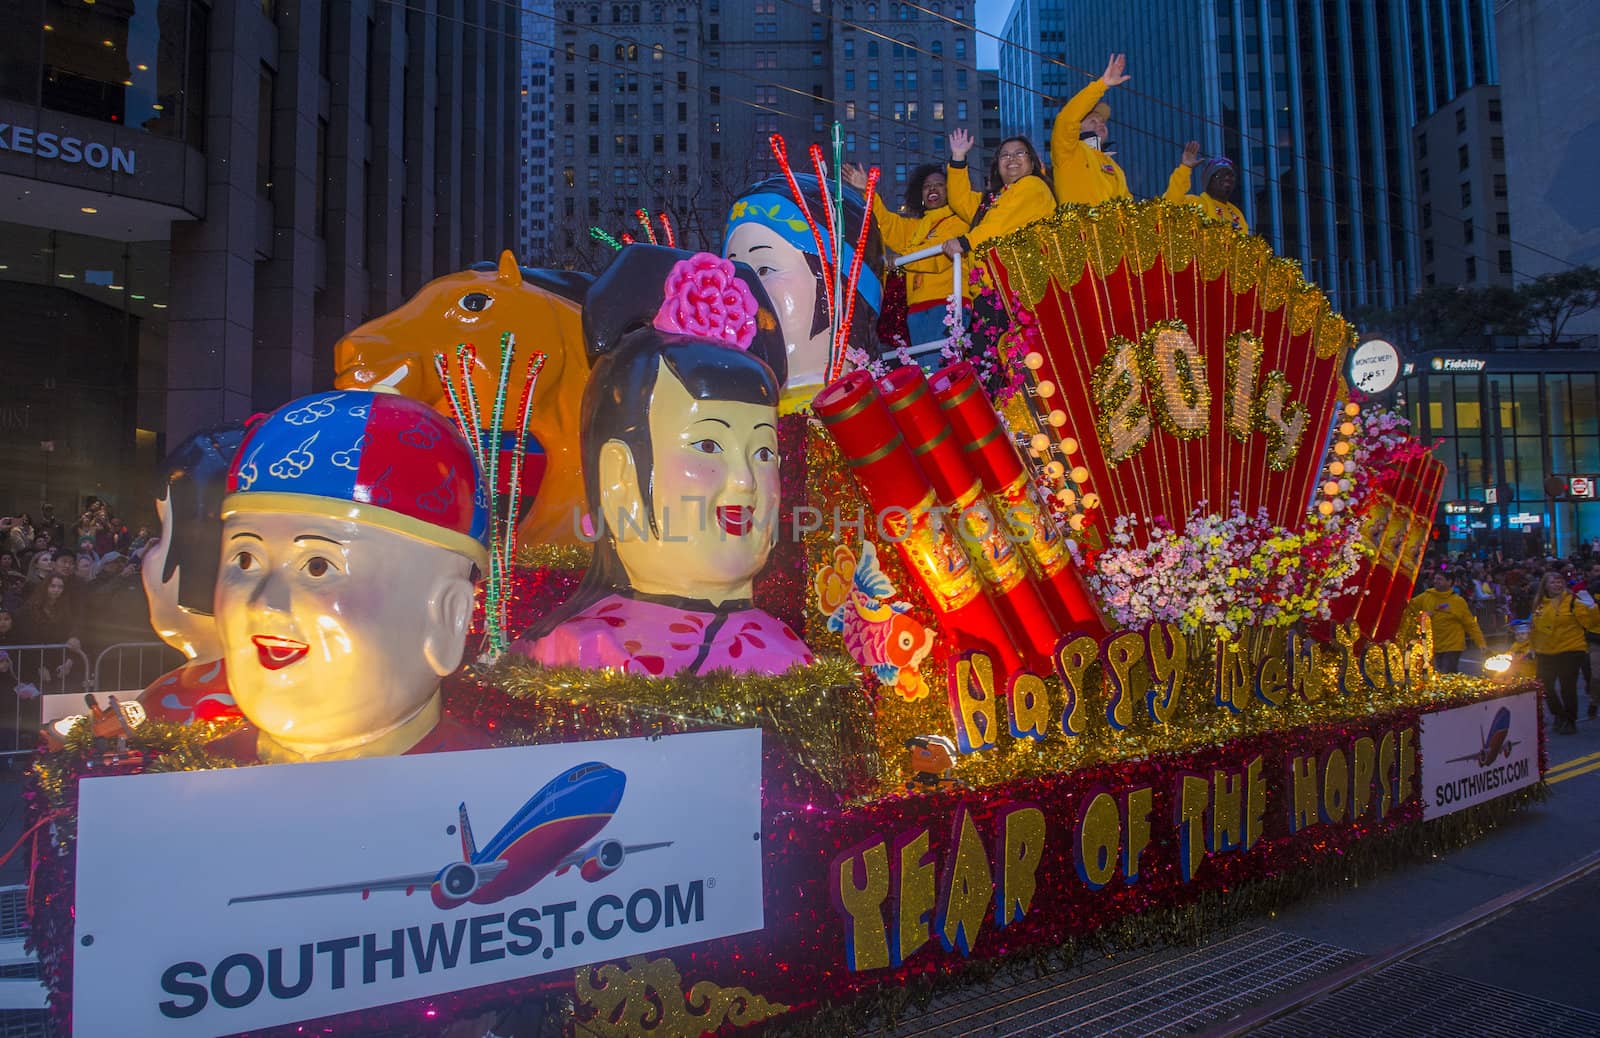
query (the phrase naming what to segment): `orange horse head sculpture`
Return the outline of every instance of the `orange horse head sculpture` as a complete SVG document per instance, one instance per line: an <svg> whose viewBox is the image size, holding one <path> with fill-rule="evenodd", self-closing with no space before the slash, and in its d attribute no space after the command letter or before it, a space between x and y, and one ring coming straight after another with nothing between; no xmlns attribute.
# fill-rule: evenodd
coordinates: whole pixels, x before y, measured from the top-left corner
<svg viewBox="0 0 1600 1038"><path fill-rule="evenodd" d="M588 371L581 317L582 298L591 277L570 272L523 270L506 250L497 264L486 263L432 280L398 309L367 322L342 338L335 347L336 388L367 389L386 385L453 418L451 406L434 366L434 355L443 352L456 372L456 346L468 342L477 348L477 361L470 373L480 405L479 426L490 427L502 359L501 338L504 331L515 334L517 358L506 394L502 431L515 432L516 412L526 380L525 358L535 349L547 355L532 396L524 493L532 495L532 506L518 528L520 542L577 544L574 519L583 509L584 498L579 451L579 410Z"/></svg>

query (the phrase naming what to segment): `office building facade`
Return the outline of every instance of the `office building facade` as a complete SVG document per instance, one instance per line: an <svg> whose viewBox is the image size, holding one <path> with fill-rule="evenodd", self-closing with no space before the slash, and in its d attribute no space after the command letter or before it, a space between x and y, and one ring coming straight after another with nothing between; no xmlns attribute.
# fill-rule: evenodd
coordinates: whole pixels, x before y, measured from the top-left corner
<svg viewBox="0 0 1600 1038"><path fill-rule="evenodd" d="M0 385L0 500L24 505L51 498L64 515L88 493L109 499L129 516L148 509L147 473L163 448L210 424L247 417L332 381L332 346L342 332L397 305L428 279L488 257L516 238L517 8L490 2L461 17L384 1L157 0L139 5L19 0L0 7L0 120L7 136L0 154L0 296L11 324L9 377Z"/></svg>
<svg viewBox="0 0 1600 1038"><path fill-rule="evenodd" d="M1546 550L1562 556L1600 536L1600 502L1594 490L1600 482L1600 352L1576 350L1527 350L1507 353L1417 355L1401 384L1413 429L1426 442L1438 444L1433 454L1447 466L1443 498L1452 552L1469 549L1505 550L1514 557ZM1545 482L1553 477L1563 493L1551 496Z"/></svg>
<svg viewBox="0 0 1600 1038"><path fill-rule="evenodd" d="M1417 124L1412 136L1415 161L1423 285L1481 286L1513 284L1513 258L1505 139L1500 87L1484 84L1470 88Z"/></svg>
<svg viewBox="0 0 1600 1038"><path fill-rule="evenodd" d="M552 90L550 243L544 262L592 270L604 265L611 247L590 238L591 226L615 237L644 234L634 214L641 208L670 214L682 245L718 251L728 206L747 185L778 171L768 143L773 132L783 134L798 172L811 168L806 152L812 142L822 142L831 161L831 124L838 118L845 161L881 167L881 192L898 205L905 179L917 163L946 158L946 133L960 125L979 134L981 113L972 5L965 3L927 3L927 11L899 3L768 0L614 4L559 0L555 6L555 61Z"/></svg>
<svg viewBox="0 0 1600 1038"><path fill-rule="evenodd" d="M1000 104L1000 90L998 70L982 70L979 74L979 84L981 119L981 133L977 135L979 140L978 144L984 155L993 156L997 153L1004 136Z"/></svg>
<svg viewBox="0 0 1600 1038"><path fill-rule="evenodd" d="M983 139L981 73L976 67L975 10L974 4L923 2L932 15L900 3L833 4L833 9L842 16L834 26L833 91L845 132L846 160L881 167L880 189L890 204L899 204L909 172L921 163L947 161L947 133L962 127L981 143ZM986 169L992 152L972 155L974 164Z"/></svg>
<svg viewBox="0 0 1600 1038"><path fill-rule="evenodd" d="M999 43L999 108L1003 135L1027 135L1043 155L1048 155L1053 123L1061 105L1104 68L1104 56L1075 70L1058 59L1066 51L1068 0L1015 0L1004 26Z"/></svg>
<svg viewBox="0 0 1600 1038"><path fill-rule="evenodd" d="M548 250L550 229L551 131L553 104L551 85L556 51L554 5L548 0L522 0L520 100L521 122L518 184L520 232L516 250L519 258L528 263Z"/></svg>
<svg viewBox="0 0 1600 1038"><path fill-rule="evenodd" d="M1115 113L1112 135L1136 196L1159 195L1187 140L1199 140L1207 154L1228 155L1240 169L1240 202L1253 229L1284 255L1300 258L1309 276L1328 289L1340 306L1395 305L1417 290L1422 280L1420 217L1410 132L1417 123L1475 86L1498 82L1491 0L1406 0L1376 5L1320 3L1309 0L1221 0L1211 3L1155 0L1134 5L1095 0L1067 7L1065 60L1089 68L1113 51L1128 51L1133 81L1110 96Z"/></svg>
<svg viewBox="0 0 1600 1038"><path fill-rule="evenodd" d="M1495 5L1508 172L1515 190L1509 217L1520 244L1511 246L1518 281L1564 269L1573 264L1600 264L1600 220L1596 213L1593 171L1600 166L1600 79L1594 72L1600 65L1600 25L1592 5L1554 0L1503 0ZM1575 318L1571 331L1588 334L1600 332L1600 312Z"/></svg>

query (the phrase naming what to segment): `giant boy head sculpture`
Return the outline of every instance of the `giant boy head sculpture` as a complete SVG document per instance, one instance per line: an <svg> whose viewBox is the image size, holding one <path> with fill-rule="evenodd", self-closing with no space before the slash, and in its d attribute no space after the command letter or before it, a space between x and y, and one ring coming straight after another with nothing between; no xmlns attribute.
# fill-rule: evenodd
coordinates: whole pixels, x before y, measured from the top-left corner
<svg viewBox="0 0 1600 1038"><path fill-rule="evenodd" d="M241 711L260 730L264 758L305 759L407 752L432 732L440 717L438 682L460 665L472 613L475 573L486 565L488 518L482 484L468 446L452 425L430 408L395 394L347 391L315 394L286 404L253 430L237 454L222 508L223 540L215 609L231 686Z"/></svg>
<svg viewBox="0 0 1600 1038"><path fill-rule="evenodd" d="M755 184L736 201L730 210L723 252L726 257L753 267L775 306L786 344L788 376L785 382L786 410L807 403L825 381L830 340L830 324L824 278L831 277L834 260L830 246L819 246L785 178L780 175ZM848 344L876 356L875 326L882 306L881 245L875 229L870 233L856 292L856 307ZM845 192L842 262L847 275L854 258L854 243L865 215L863 199L848 188ZM820 225L825 223L826 206L814 175L795 177L810 214Z"/></svg>
<svg viewBox="0 0 1600 1038"><path fill-rule="evenodd" d="M710 255L659 250L639 254L638 282L600 280L634 296L655 294L651 322L625 331L594 361L582 411L583 475L596 547L593 561L573 599L519 642L517 649L547 664L621 668L656 675L724 669L777 672L810 658L802 642L780 622L751 605L752 583L775 542L779 491L776 415L780 379L758 354L784 354L775 328L762 329L763 302L733 264ZM650 282L665 261L673 263L664 281Z"/></svg>

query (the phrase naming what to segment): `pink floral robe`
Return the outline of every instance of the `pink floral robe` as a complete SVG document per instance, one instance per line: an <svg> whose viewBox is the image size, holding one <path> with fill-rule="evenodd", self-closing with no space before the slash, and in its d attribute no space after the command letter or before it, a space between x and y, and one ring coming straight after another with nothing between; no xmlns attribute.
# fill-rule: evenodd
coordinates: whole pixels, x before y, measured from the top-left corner
<svg viewBox="0 0 1600 1038"><path fill-rule="evenodd" d="M645 596L629 597L614 594L596 601L538 640L519 640L512 649L546 665L609 668L657 676L725 670L740 673L779 674L814 660L808 648L786 624L746 601L726 603L718 610L707 603Z"/></svg>

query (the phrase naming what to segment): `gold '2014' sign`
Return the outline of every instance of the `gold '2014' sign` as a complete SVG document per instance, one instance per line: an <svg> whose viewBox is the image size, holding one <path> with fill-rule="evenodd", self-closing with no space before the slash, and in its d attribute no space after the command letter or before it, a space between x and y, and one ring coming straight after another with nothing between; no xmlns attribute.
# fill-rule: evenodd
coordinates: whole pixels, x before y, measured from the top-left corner
<svg viewBox="0 0 1600 1038"><path fill-rule="evenodd" d="M1174 437L1185 441L1203 436L1211 429L1213 404L1204 357L1183 321L1158 321L1135 341L1116 335L1094 371L1091 385L1097 432L1108 463L1117 464L1135 455L1150 439L1153 420ZM1293 399L1294 390L1283 372L1274 371L1261 378L1262 346L1258 336L1243 330L1226 339L1223 429L1243 442L1255 431L1267 436L1267 464L1276 471L1289 468L1309 423L1304 406Z"/></svg>

